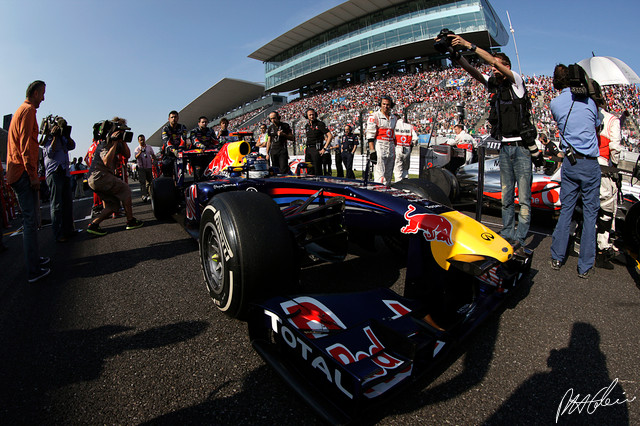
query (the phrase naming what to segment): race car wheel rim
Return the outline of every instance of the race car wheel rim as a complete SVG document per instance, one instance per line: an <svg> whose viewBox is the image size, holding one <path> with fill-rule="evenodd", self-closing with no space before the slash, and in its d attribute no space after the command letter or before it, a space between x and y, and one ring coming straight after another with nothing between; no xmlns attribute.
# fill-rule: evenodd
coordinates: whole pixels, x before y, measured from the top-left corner
<svg viewBox="0 0 640 426"><path fill-rule="evenodd" d="M207 283L211 292L218 294L222 292L224 284L224 259L221 248L220 239L212 224L208 224L206 231L205 229L206 259L205 269L207 276Z"/></svg>

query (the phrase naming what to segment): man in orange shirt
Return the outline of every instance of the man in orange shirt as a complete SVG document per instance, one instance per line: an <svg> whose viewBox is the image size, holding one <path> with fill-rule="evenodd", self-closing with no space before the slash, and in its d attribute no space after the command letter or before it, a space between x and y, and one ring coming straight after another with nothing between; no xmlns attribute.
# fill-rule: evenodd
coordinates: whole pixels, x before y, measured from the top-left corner
<svg viewBox="0 0 640 426"><path fill-rule="evenodd" d="M38 129L36 110L44 99L46 86L43 81L37 80L30 84L26 92L26 99L14 114L9 128L7 148L7 182L15 192L22 212L23 226L23 247L29 283L34 283L50 274L50 269L45 267L50 262L49 258L40 257L39 252L37 235L38 227L38 194L40 187L40 182L37 170L38 164L39 145L37 141Z"/></svg>

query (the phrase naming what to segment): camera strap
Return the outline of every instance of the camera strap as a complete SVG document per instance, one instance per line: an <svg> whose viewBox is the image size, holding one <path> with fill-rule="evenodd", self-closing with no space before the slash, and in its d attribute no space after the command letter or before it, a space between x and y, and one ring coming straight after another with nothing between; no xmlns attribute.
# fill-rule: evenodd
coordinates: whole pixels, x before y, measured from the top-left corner
<svg viewBox="0 0 640 426"><path fill-rule="evenodd" d="M562 131L560 133L563 140L566 144L571 150L575 151L575 149L567 140L564 135L568 121L569 118L572 111L572 109L575 103L575 99L572 103L566 119L565 120L565 124Z"/></svg>

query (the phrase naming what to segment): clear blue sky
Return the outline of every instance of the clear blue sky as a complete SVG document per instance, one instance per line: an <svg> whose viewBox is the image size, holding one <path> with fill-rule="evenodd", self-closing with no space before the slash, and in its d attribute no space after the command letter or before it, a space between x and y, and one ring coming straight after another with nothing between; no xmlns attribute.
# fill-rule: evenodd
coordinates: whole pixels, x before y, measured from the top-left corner
<svg viewBox="0 0 640 426"><path fill-rule="evenodd" d="M47 84L46 98L38 112L39 121L48 114L63 115L73 127L73 137L79 145L73 156L84 155L91 142L92 123L118 115L127 118L134 132L150 135L165 121L169 110L179 110L225 76L263 83L264 75L263 64L246 56L274 38L310 18L341 3L337 0L224 1L78 0L35 1L29 0L0 0L0 42L3 61L0 70L0 115L13 113L23 100L26 88L31 81L42 78ZM523 73L550 75L556 63L573 63L590 56L592 51L597 55L619 57L640 74L640 32L637 28L638 7L635 2L613 0L605 3L586 1L541 1L529 2L494 0L492 4L508 31L506 11L511 15ZM516 71L517 62L512 39L503 50L510 56Z"/></svg>

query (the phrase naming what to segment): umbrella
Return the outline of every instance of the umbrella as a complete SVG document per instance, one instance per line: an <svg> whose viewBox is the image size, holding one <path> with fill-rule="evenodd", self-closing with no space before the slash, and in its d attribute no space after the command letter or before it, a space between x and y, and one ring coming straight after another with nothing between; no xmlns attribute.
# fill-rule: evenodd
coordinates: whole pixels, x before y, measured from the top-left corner
<svg viewBox="0 0 640 426"><path fill-rule="evenodd" d="M594 56L580 61L578 63L592 79L598 82L601 86L619 84L640 84L640 77L625 63L617 58L604 56Z"/></svg>

